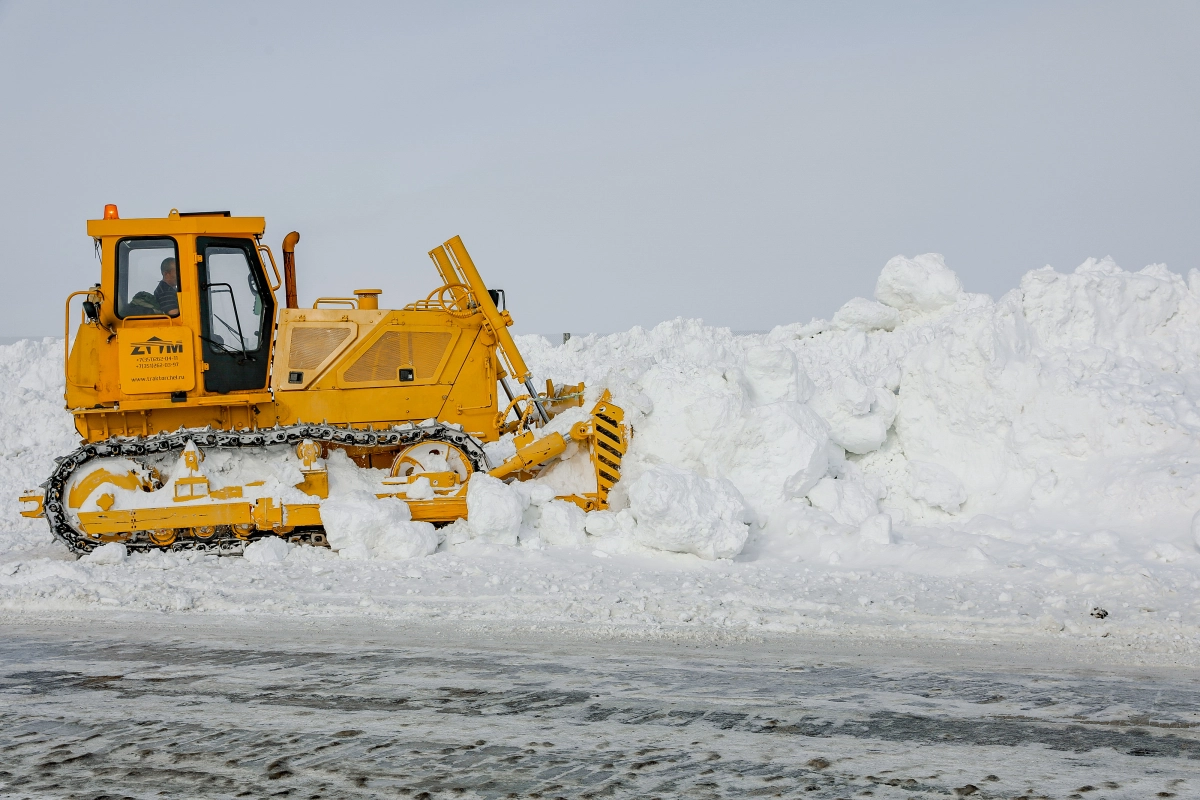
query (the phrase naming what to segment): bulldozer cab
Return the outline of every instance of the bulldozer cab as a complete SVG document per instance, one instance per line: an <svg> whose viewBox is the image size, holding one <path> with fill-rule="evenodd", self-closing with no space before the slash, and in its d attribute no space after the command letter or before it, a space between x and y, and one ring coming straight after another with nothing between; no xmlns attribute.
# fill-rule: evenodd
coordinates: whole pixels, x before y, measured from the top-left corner
<svg viewBox="0 0 1200 800"><path fill-rule="evenodd" d="M148 220L108 218L89 222L89 232L97 242L101 255L101 282L92 304L97 321L118 343L115 370L105 365L91 385L85 380L72 381L68 394L95 394L81 399L100 403L168 393L179 403L187 397L265 391L269 381L271 351L276 314L275 285L270 281L258 241L265 227L262 218L232 217L224 213L186 215L173 211L166 219Z"/></svg>
<svg viewBox="0 0 1200 800"><path fill-rule="evenodd" d="M183 238L184 253L195 257L180 259L181 237L122 237L115 241L115 315L124 324L147 320L197 320L199 328L192 328L203 362L203 391L213 393L260 389L267 383L271 327L274 319L274 302L253 238L199 236Z"/></svg>

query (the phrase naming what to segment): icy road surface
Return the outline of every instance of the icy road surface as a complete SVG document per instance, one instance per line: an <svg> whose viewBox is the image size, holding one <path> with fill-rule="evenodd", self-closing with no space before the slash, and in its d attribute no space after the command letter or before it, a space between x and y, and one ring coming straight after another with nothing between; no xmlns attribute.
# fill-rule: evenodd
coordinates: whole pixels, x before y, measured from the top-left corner
<svg viewBox="0 0 1200 800"><path fill-rule="evenodd" d="M1053 652L1040 645L872 642L801 637L717 642L600 640L539 633L512 635L331 623L198 622L130 617L121 623L24 621L0 623L0 792L6 797L382 797L445 798L731 797L882 798L965 797L1139 798L1200 796L1200 695L1192 666L1130 666L1131 658L1065 644Z"/></svg>

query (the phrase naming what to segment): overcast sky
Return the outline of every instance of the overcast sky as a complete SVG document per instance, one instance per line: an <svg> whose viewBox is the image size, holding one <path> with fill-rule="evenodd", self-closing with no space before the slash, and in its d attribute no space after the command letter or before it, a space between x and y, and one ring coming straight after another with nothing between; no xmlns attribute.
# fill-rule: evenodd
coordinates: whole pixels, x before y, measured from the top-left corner
<svg viewBox="0 0 1200 800"><path fill-rule="evenodd" d="M614 331L684 315L745 331L829 315L853 295L870 296L879 269L892 255L941 252L969 290L1001 295L1033 267L1072 269L1089 256L1111 255L1129 270L1162 261L1179 273L1200 265L1200 3L1186 3L512 2L474 3L61 3L0 1L0 270L5 278L0 335L61 335L64 295L99 279L85 223L113 201L124 217L165 215L171 207L265 216L272 247L292 228L303 234L297 253L301 301L378 285L385 305L409 303L438 284L426 251L454 234L461 234L490 286L505 288L519 332Z"/></svg>

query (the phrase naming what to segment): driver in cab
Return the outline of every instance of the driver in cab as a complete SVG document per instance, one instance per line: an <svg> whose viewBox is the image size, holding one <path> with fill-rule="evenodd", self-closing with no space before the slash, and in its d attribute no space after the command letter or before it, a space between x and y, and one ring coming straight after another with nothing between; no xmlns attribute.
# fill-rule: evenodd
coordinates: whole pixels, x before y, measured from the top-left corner
<svg viewBox="0 0 1200 800"><path fill-rule="evenodd" d="M162 278L154 291L154 298L162 312L171 317L177 317L179 313L177 294L179 290L177 264L175 257L168 257L162 261L160 267Z"/></svg>

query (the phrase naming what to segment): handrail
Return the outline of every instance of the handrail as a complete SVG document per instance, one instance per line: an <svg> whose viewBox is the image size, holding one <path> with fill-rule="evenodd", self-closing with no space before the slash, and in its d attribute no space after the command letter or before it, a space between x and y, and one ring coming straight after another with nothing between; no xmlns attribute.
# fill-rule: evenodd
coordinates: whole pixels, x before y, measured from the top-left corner
<svg viewBox="0 0 1200 800"><path fill-rule="evenodd" d="M346 304L355 309L358 309L358 303L356 298L325 297L321 297L316 299L313 305L313 309L317 309L321 303L331 303Z"/></svg>
<svg viewBox="0 0 1200 800"><path fill-rule="evenodd" d="M470 288L463 284L450 282L430 292L425 299L411 303L405 306L403 310L408 311L443 311L453 316L460 317L467 317L481 313L478 303L474 301L474 296ZM448 303L446 296L448 292L451 298Z"/></svg>
<svg viewBox="0 0 1200 800"><path fill-rule="evenodd" d="M270 278L268 275L268 282L272 293L278 290L282 284L282 280L271 250L269 246L260 242L257 246L259 252L265 251L271 264L275 277L275 283L270 286Z"/></svg>
<svg viewBox="0 0 1200 800"><path fill-rule="evenodd" d="M455 266L449 257L445 244L429 252L430 257L434 262L436 268L444 283L444 287L460 286L467 291L461 298L458 291L452 291L455 301L466 300L470 290L466 285L468 281L467 276Z"/></svg>

